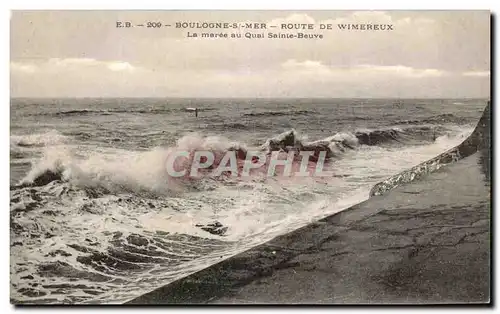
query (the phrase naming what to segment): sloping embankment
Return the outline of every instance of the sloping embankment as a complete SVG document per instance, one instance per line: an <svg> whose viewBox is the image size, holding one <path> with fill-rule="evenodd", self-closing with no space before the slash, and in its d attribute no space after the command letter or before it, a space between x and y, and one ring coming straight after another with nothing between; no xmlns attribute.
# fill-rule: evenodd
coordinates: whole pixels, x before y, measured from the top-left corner
<svg viewBox="0 0 500 314"><path fill-rule="evenodd" d="M131 300L129 304L257 303L405 303L488 302L490 295L490 195L489 182L490 108L489 103L472 135L460 145L432 159L376 185L370 196L388 193L381 197L374 197L362 203L291 232ZM440 171L430 173L445 165L450 165ZM423 179L408 185L403 184L419 179Z"/></svg>

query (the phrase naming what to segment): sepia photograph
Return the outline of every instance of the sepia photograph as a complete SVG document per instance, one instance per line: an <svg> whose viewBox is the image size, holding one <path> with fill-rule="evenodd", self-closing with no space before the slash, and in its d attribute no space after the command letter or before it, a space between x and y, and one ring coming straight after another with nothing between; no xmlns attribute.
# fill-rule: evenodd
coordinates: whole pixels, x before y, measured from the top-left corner
<svg viewBox="0 0 500 314"><path fill-rule="evenodd" d="M382 305L492 304L491 137L491 89L492 12L484 10L306 11L206 10L12 10L10 17L10 303L16 305L166 305L181 304L254 305L281 304Z"/></svg>

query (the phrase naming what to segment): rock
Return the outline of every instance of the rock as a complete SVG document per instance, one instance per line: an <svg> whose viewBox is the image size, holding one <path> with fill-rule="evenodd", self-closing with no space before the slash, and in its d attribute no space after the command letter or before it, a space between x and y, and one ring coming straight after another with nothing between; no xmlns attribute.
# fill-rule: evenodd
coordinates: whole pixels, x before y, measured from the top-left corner
<svg viewBox="0 0 500 314"><path fill-rule="evenodd" d="M132 234L127 237L127 241L132 244L138 246L147 246L149 242L147 239L139 235L136 234Z"/></svg>
<svg viewBox="0 0 500 314"><path fill-rule="evenodd" d="M216 222L210 224L204 225L200 224L196 224L195 226L201 228L201 229L214 235L218 235L221 236L225 234L227 232L228 228L228 227L223 226L220 222L216 221Z"/></svg>
<svg viewBox="0 0 500 314"><path fill-rule="evenodd" d="M31 275L26 275L28 276L24 276L19 279L25 279L32 280L35 278Z"/></svg>
<svg viewBox="0 0 500 314"><path fill-rule="evenodd" d="M62 178L61 173L59 172L54 172L50 170L48 170L33 180L33 185L36 186L42 186L46 185L51 182L57 180L61 180Z"/></svg>

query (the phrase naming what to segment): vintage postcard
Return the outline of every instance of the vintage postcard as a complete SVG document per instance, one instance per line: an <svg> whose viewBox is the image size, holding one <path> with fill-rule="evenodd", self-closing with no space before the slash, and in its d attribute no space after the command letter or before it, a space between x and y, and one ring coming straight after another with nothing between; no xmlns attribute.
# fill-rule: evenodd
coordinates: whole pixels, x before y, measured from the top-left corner
<svg viewBox="0 0 500 314"><path fill-rule="evenodd" d="M10 299L13 304L474 304L491 302L490 201L490 87L491 12L480 11L13 11L10 20Z"/></svg>

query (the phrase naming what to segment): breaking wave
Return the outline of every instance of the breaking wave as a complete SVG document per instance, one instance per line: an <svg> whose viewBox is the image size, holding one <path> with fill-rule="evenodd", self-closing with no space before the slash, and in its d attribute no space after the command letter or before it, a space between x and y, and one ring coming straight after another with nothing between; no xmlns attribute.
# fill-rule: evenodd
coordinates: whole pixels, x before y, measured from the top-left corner
<svg viewBox="0 0 500 314"><path fill-rule="evenodd" d="M40 147L52 145L63 144L67 142L70 139L55 130L50 130L44 133L39 133L24 135L10 135L10 142L11 146L26 147Z"/></svg>
<svg viewBox="0 0 500 314"><path fill-rule="evenodd" d="M396 125L409 124L441 124L446 123L463 124L469 122L467 118L461 117L456 116L450 113L445 113L447 114L441 114L434 116L427 117L419 119L404 120L400 120L395 122Z"/></svg>
<svg viewBox="0 0 500 314"><path fill-rule="evenodd" d="M327 163L343 158L345 152L354 150L360 145L380 145L390 143L399 143L417 138L427 138L432 134L436 141L436 129L424 127L416 127L409 129L364 130L353 132L341 132L320 140L310 141L293 129L268 139L259 147L249 147L245 144L231 141L223 137L213 136L204 137L198 134L190 134L179 139L175 146L164 148L160 147L144 152L111 149L106 152L87 152L83 157L81 152L75 153L70 147L62 146L45 148L41 159L34 164L28 174L19 182L18 186L39 186L48 184L53 181L66 181L81 187L101 189L107 193L124 193L162 195L176 193L194 189L199 190L212 189L214 184L228 181L227 173L221 173L216 177L211 176L216 165L220 164L227 151L234 151L238 164L238 169L242 169L246 162L254 162L247 159L249 153L259 153L257 160L264 158L263 164L267 166L273 152L281 152L286 160L286 153L295 152L294 167L298 167L302 157L299 153L304 151L311 152L309 169L317 162L323 152ZM207 169L200 169L201 177L195 178L186 176L180 177L171 177L166 170L166 165L170 157L180 151L189 153L189 158L175 160L174 168L191 169L194 153L198 151L211 151L214 156L214 166ZM24 137L17 141L26 144L59 143L67 138L54 131L44 134ZM260 172L256 170L250 174L264 175L268 169L264 167Z"/></svg>

